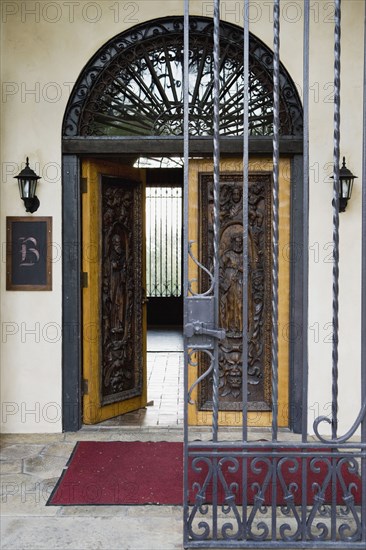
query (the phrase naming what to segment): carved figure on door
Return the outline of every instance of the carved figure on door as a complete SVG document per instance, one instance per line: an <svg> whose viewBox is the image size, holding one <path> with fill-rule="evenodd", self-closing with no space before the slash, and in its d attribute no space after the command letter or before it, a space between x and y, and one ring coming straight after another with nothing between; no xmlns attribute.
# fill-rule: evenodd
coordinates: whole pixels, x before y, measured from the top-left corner
<svg viewBox="0 0 366 550"><path fill-rule="evenodd" d="M220 287L222 292L220 301L221 317L221 324L230 333L242 332L242 307L241 307L243 296L243 267L242 263L243 241L243 237L242 233L236 232L231 235L230 243L232 247L224 252L222 259L220 273Z"/></svg>
<svg viewBox="0 0 366 550"><path fill-rule="evenodd" d="M232 189L231 201L229 213L230 218L233 219L238 217L238 215L242 213L242 201L241 203L242 195L242 190L240 187L236 186Z"/></svg>
<svg viewBox="0 0 366 550"><path fill-rule="evenodd" d="M120 233L116 233L112 235L111 242L110 269L110 305L111 309L110 314L111 332L114 334L124 335L127 304L126 305L127 298L126 279L127 281L126 251L122 237Z"/></svg>

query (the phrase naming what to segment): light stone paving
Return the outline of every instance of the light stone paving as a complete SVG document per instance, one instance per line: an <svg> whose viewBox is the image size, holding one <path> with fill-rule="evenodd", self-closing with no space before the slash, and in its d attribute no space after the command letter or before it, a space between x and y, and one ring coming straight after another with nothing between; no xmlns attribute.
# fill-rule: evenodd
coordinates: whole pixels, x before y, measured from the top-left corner
<svg viewBox="0 0 366 550"><path fill-rule="evenodd" d="M107 550L161 550L182 549L182 506L76 506L68 507L46 506L47 501L77 441L85 440L106 441L183 441L183 429L175 425L158 428L154 426L146 427L125 426L121 428L84 427L79 432L59 434L3 435L1 439L0 464L1 470L1 549L21 550L64 549L81 550L98 549ZM191 428L191 439L209 440L211 435L209 428ZM222 432L223 439L236 439L241 429L230 428ZM252 439L262 439L269 435L266 431L252 431ZM296 441L295 435L283 431L283 438Z"/></svg>
<svg viewBox="0 0 366 550"><path fill-rule="evenodd" d="M77 441L183 441L182 362L176 360L180 353L165 353L149 354L149 399L155 400L153 406L95 426L85 426L77 433L49 434L11 434L2 436L0 454L1 549L22 550L65 549L80 550L98 549L105 550L171 550L182 549L182 506L46 506L47 501L72 452ZM191 427L190 440L209 441L212 437L209 427ZM242 429L234 427L220 430L220 440L240 440ZM250 440L270 439L270 429L250 429ZM299 436L281 429L281 440L299 442Z"/></svg>

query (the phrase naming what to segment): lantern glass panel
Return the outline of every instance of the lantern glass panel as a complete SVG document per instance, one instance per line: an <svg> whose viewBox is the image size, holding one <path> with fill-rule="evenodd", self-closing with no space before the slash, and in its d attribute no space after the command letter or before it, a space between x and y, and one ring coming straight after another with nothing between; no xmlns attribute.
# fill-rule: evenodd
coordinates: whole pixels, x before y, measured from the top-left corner
<svg viewBox="0 0 366 550"><path fill-rule="evenodd" d="M35 197L36 193L36 191L38 180L31 180L30 183L30 197Z"/></svg>
<svg viewBox="0 0 366 550"><path fill-rule="evenodd" d="M36 195L37 180L31 179L29 178L19 179L19 190L21 198L32 198Z"/></svg>
<svg viewBox="0 0 366 550"><path fill-rule="evenodd" d="M26 179L24 180L23 181L23 197L25 198L29 198L31 195L31 184L30 180Z"/></svg>
<svg viewBox="0 0 366 550"><path fill-rule="evenodd" d="M352 194L353 188L354 179L352 178L350 178L348 189L348 199L350 199Z"/></svg>
<svg viewBox="0 0 366 550"><path fill-rule="evenodd" d="M347 179L343 179L341 182L342 192L341 194L342 198L349 198L349 189L350 181L347 177Z"/></svg>

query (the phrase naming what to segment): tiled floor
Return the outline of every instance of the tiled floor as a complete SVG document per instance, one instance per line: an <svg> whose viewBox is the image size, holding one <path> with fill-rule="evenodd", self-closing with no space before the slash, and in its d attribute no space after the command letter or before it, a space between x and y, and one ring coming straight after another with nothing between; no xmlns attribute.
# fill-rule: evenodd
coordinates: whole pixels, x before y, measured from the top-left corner
<svg viewBox="0 0 366 550"><path fill-rule="evenodd" d="M98 426L174 426L183 425L183 338L180 330L159 330L152 330L148 332L147 347L148 351L147 358L148 402L150 403L148 407L102 422Z"/></svg>
<svg viewBox="0 0 366 550"><path fill-rule="evenodd" d="M147 333L147 352L183 352L183 338L182 329L170 328L172 329L157 328L149 329Z"/></svg>

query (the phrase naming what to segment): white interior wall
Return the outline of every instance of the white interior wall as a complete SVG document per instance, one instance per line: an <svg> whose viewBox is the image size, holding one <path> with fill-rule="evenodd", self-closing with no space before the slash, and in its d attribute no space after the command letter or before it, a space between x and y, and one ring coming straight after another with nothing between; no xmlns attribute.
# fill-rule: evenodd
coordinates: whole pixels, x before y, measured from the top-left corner
<svg viewBox="0 0 366 550"><path fill-rule="evenodd" d="M2 335L1 360L2 431L7 432L58 432L61 428L61 125L70 91L85 64L104 43L122 31L146 20L173 14L183 15L183 2L174 0L98 1L59 2L2 1L1 45L2 49L1 170L1 232L2 238L1 287ZM331 250L331 184L333 137L332 121L333 43L333 26L330 2L313 2L311 15L310 174L310 267L309 342L310 388L309 392L310 422L317 414L329 414L331 379L331 345L330 340L332 268L329 258ZM18 174L28 154L31 167L42 177L39 187L40 208L34 216L53 216L53 290L49 292L5 291L5 217L26 215L13 176ZM357 179L347 212L340 217L341 252L340 339L340 431L347 429L357 414L360 402L360 290L361 180ZM341 154L346 156L347 166L357 175L361 176L362 101L363 1L348 0L342 3L342 69ZM301 91L302 79L302 0L281 2L281 59ZM252 1L250 15L250 31L272 47L271 1ZM242 1L221 0L221 18L239 25L242 21ZM212 2L208 0L191 0L191 15L212 16Z"/></svg>

